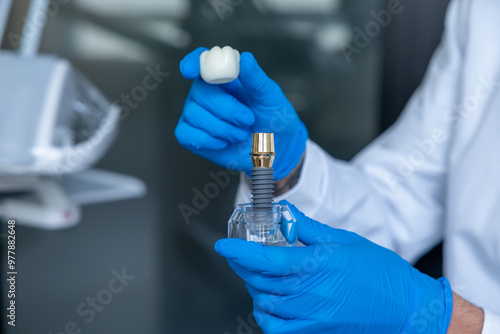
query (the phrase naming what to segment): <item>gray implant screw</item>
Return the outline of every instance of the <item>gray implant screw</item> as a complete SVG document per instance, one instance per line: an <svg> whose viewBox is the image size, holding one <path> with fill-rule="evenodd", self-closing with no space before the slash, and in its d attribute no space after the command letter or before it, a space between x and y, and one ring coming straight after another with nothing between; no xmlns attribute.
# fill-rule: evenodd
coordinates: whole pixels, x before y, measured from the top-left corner
<svg viewBox="0 0 500 334"><path fill-rule="evenodd" d="M270 207L273 202L274 198L274 171L272 167L252 167L252 202L255 207Z"/></svg>

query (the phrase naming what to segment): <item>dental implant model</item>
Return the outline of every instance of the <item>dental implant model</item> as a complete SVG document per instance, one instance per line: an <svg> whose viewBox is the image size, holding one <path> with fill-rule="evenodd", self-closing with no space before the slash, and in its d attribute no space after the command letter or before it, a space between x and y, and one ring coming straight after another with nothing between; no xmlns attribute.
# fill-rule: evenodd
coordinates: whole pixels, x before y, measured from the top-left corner
<svg viewBox="0 0 500 334"><path fill-rule="evenodd" d="M273 164L275 155L274 142L274 134L270 133L254 133L252 140L252 149L251 156L253 165L252 172L252 202L255 207L262 208L271 207L274 197L274 175Z"/></svg>
<svg viewBox="0 0 500 334"><path fill-rule="evenodd" d="M275 203L273 194L274 182L273 162L275 157L274 142L274 134L270 133L254 133L252 140L252 148L251 157L253 165L252 172L252 203L248 204L241 204L237 206L228 223L228 238L241 238L250 241L261 243L265 245L282 246L294 246L297 244L296 221L287 205Z"/></svg>

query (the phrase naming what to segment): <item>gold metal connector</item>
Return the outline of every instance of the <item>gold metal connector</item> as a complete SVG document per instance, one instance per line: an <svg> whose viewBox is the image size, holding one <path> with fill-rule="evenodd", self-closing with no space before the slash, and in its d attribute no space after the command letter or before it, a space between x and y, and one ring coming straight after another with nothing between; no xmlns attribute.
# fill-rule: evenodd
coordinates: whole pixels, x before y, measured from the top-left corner
<svg viewBox="0 0 500 334"><path fill-rule="evenodd" d="M254 167L272 167L275 158L274 137L274 133L254 133L252 140L252 150L251 154L252 160Z"/></svg>

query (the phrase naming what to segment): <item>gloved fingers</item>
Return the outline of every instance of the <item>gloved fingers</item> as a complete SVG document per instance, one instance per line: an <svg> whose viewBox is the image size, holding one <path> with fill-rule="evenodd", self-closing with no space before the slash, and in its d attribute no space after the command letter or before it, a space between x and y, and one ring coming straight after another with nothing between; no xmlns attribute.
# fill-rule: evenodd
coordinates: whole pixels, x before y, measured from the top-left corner
<svg viewBox="0 0 500 334"><path fill-rule="evenodd" d="M203 130L212 136L230 142L240 142L248 138L251 134L250 129L236 126L218 118L207 110L193 101L188 101L185 106L183 115L185 122L196 128Z"/></svg>
<svg viewBox="0 0 500 334"><path fill-rule="evenodd" d="M314 265L315 256L313 247L282 247L264 246L254 242L250 242L240 239L221 239L216 243L215 248L218 253L237 264L251 271L254 271L263 275L274 276L287 276L310 270L310 266Z"/></svg>
<svg viewBox="0 0 500 334"><path fill-rule="evenodd" d="M245 89L242 85L239 79L237 79L229 83L219 85L220 89L221 88L227 93L233 96L245 105L250 107L249 99L248 94Z"/></svg>
<svg viewBox="0 0 500 334"><path fill-rule="evenodd" d="M261 275L253 271L249 270L246 268L242 266L235 263L234 261L227 259L227 262L230 267L239 277L245 281L245 284L248 280L252 280L255 277Z"/></svg>
<svg viewBox="0 0 500 334"><path fill-rule="evenodd" d="M323 224L308 217L294 206L294 205L283 199L279 204L288 205L297 222L297 231L299 240L306 245L323 244L334 244L351 243L359 241L361 237L353 232L333 228L325 224Z"/></svg>
<svg viewBox="0 0 500 334"><path fill-rule="evenodd" d="M261 68L252 53L247 52L241 53L240 64L240 71L239 80L248 93L249 98L259 107L264 107L262 108L273 110L277 107L281 106L286 98L278 84L268 77L266 73Z"/></svg>
<svg viewBox="0 0 500 334"><path fill-rule="evenodd" d="M284 295L279 291L269 293L256 288L247 282L246 285L247 289L252 297L255 305L267 313L272 314L281 318L290 320L304 318L316 313L321 312L321 308L328 307L324 305L328 297L327 296L319 297L309 289L309 285L316 283L321 280L325 279L325 276L315 276L314 280L317 282L309 282L306 284L297 285L292 293ZM330 300L328 306L333 306L334 301ZM324 291L325 294L331 293L328 291Z"/></svg>
<svg viewBox="0 0 500 334"><path fill-rule="evenodd" d="M200 79L194 81L190 93L189 98L212 113L218 118L237 126L249 127L255 123L255 116L252 110L247 106L238 100L232 95L228 93L218 85L212 85L207 83Z"/></svg>
<svg viewBox="0 0 500 334"><path fill-rule="evenodd" d="M251 295L254 290L256 292L265 293L273 295L287 295L296 292L301 279L300 275L296 275L279 277L263 275L245 268L237 264L231 260L227 260L228 263L232 270L245 281Z"/></svg>
<svg viewBox="0 0 500 334"><path fill-rule="evenodd" d="M285 272L282 276L275 276L263 275L257 272L248 269L238 264L231 260L227 260L230 266L247 284L247 285L252 287L253 291L258 291L262 293L266 293L272 295L286 296L296 293L302 289L302 286L317 278L315 274L319 271L323 269L322 263L314 261L313 263L306 261L301 265L299 262L290 268L290 274Z"/></svg>
<svg viewBox="0 0 500 334"><path fill-rule="evenodd" d="M199 47L184 57L184 58L180 63L180 70L185 79L189 79L189 80L197 78L200 76L200 54L209 49L203 47Z"/></svg>
<svg viewBox="0 0 500 334"><path fill-rule="evenodd" d="M277 317L289 320L297 319L306 315L314 306L308 305L307 300L301 299L300 304L297 304L296 300L289 300L292 296L284 296L279 294L267 293L261 291L248 284L246 286L253 299L255 305L259 307L263 311L268 314L271 314Z"/></svg>
<svg viewBox="0 0 500 334"><path fill-rule="evenodd" d="M289 332L284 331L285 325L290 321L275 316L271 314L269 314L262 310L254 303L254 308L253 312L255 320L259 326L265 334L279 334L283 333L284 334Z"/></svg>
<svg viewBox="0 0 500 334"><path fill-rule="evenodd" d="M182 116L175 130L175 134L176 138L181 145L189 149L194 150L199 150L203 149L208 150L220 150L225 148L228 146L228 142L211 136L210 134L203 130L194 127L184 121Z"/></svg>
<svg viewBox="0 0 500 334"><path fill-rule="evenodd" d="M310 319L292 319L292 320L280 317L266 312L261 309L254 303L254 309L253 311L256 322L265 334L293 334L316 333L324 333L324 331L318 331L318 325L317 321ZM329 333L332 331L326 331ZM353 333L352 331L347 333Z"/></svg>

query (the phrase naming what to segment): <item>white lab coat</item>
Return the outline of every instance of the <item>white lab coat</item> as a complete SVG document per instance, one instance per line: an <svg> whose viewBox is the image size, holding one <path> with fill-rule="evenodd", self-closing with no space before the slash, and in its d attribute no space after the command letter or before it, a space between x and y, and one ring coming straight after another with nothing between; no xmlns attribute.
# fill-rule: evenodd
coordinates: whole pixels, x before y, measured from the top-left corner
<svg viewBox="0 0 500 334"><path fill-rule="evenodd" d="M297 185L280 199L287 199L314 219L334 227L349 229L399 253L402 257L413 262L444 238L444 271L454 290L468 300L485 309L484 334L500 334L500 303L500 37L500 0L453 0L448 11L443 41L435 54L422 84L413 96L396 124L374 141L350 163L336 160L310 140L307 145L302 173ZM248 185L243 175L237 197L237 203L250 202Z"/></svg>

